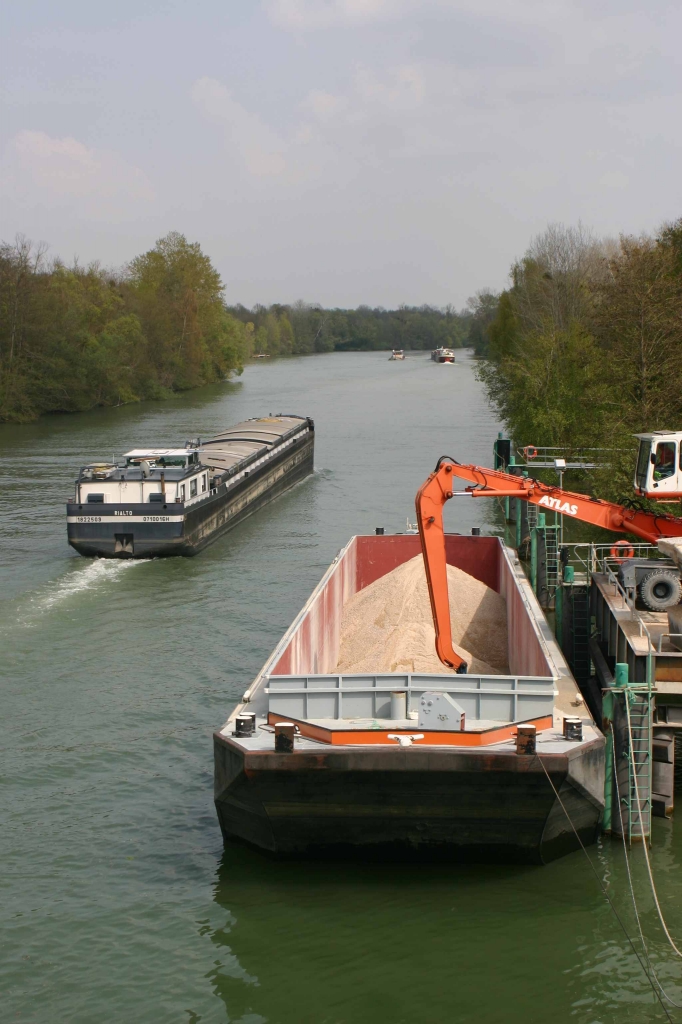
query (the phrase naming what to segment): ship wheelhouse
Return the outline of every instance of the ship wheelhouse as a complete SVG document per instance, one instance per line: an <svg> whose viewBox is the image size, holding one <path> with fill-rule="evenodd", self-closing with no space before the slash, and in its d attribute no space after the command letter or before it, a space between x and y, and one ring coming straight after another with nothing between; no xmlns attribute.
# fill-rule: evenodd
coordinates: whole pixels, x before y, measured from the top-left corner
<svg viewBox="0 0 682 1024"><path fill-rule="evenodd" d="M183 503L190 498L200 495L208 490L208 469L200 463L197 451L189 449L175 449L157 450L141 449L127 452L120 464L95 464L83 467L80 471L76 484L75 501L79 504L108 504Z"/></svg>

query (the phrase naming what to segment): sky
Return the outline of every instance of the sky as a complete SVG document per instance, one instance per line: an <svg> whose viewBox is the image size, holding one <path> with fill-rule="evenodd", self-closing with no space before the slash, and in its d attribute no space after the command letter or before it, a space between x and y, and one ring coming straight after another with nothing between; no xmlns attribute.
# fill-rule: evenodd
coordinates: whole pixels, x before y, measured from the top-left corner
<svg viewBox="0 0 682 1024"><path fill-rule="evenodd" d="M81 0L25 0L4 5L1 28L0 237L11 241L17 232L48 243L53 256L119 267L173 229L200 243L221 273L229 303L318 302L326 306L452 304L459 309L478 289L506 287L510 265L548 223L585 224L601 237L650 232L682 214L682 4L677 0L201 0L122 0L107 4Z"/></svg>

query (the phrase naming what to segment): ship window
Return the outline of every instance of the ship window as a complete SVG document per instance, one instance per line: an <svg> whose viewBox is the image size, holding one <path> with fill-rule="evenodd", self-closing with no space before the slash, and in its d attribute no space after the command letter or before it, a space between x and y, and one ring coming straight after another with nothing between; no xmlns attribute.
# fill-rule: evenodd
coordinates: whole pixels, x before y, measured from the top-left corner
<svg viewBox="0 0 682 1024"><path fill-rule="evenodd" d="M104 493L89 493L87 497L87 503L104 503Z"/></svg>
<svg viewBox="0 0 682 1024"><path fill-rule="evenodd" d="M207 489L207 474L203 474L202 477L202 492L206 491Z"/></svg>
<svg viewBox="0 0 682 1024"><path fill-rule="evenodd" d="M197 478L195 478L190 481L190 497L196 496L197 492Z"/></svg>
<svg viewBox="0 0 682 1024"><path fill-rule="evenodd" d="M186 491L185 486L186 485L182 484L179 489L180 493L180 499L183 503L185 501Z"/></svg>
<svg viewBox="0 0 682 1024"><path fill-rule="evenodd" d="M651 442L647 439L641 439L636 472L636 484L641 489L645 489L646 485L646 479L649 466L651 451Z"/></svg>
<svg viewBox="0 0 682 1024"><path fill-rule="evenodd" d="M184 456L174 457L167 457L162 457L156 460L156 465L160 467L169 467L174 466L185 467L186 463L186 459Z"/></svg>
<svg viewBox="0 0 682 1024"><path fill-rule="evenodd" d="M676 447L675 442L661 442L657 444L656 455L654 470L654 480L665 479L675 474L676 469L675 465L676 457Z"/></svg>

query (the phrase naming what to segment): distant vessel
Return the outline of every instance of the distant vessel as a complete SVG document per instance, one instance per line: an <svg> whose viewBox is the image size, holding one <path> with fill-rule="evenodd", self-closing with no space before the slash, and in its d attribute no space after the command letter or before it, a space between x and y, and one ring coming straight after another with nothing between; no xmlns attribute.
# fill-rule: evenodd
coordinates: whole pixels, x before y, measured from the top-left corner
<svg viewBox="0 0 682 1024"><path fill-rule="evenodd" d="M404 350L400 349L400 350L393 349L390 358L389 356L389 361L400 360L405 360Z"/></svg>
<svg viewBox="0 0 682 1024"><path fill-rule="evenodd" d="M69 544L82 555L121 558L143 558L172 555L192 555L313 471L314 425L311 418L289 415L277 415L243 421L205 442L188 440L183 448L148 447L129 451L120 463L96 463L82 467L76 480L74 501L67 503L67 530Z"/></svg>
<svg viewBox="0 0 682 1024"><path fill-rule="evenodd" d="M431 359L438 363L455 363L455 358L454 351L449 348L441 347L431 351Z"/></svg>

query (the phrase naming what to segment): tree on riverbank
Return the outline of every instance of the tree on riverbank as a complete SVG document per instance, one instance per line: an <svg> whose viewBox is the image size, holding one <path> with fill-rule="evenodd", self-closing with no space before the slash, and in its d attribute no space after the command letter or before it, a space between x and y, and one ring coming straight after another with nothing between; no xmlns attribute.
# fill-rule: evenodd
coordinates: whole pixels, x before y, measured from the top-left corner
<svg viewBox="0 0 682 1024"><path fill-rule="evenodd" d="M632 433L657 429L675 429L682 421L682 222L664 227L657 238L621 237L618 242L597 240L580 226L576 229L553 226L533 241L522 260L511 267L511 287L500 295L496 315L487 328L487 360L479 370L489 395L507 425L517 445L555 445L569 448L594 447L614 449L610 469L592 477L596 489L605 497L622 497L631 489L635 444Z"/></svg>
<svg viewBox="0 0 682 1024"><path fill-rule="evenodd" d="M253 323L256 331L256 351L272 355L355 350L387 350L395 348L428 350L441 346L456 348L468 343L470 311L457 312L451 307L440 309L431 306L403 307L393 310L360 306L355 309L324 309L320 306L300 301L293 305L257 306L251 309L238 305L229 308L232 315L244 323Z"/></svg>
<svg viewBox="0 0 682 1024"><path fill-rule="evenodd" d="M222 299L223 286L215 269L196 243L189 243L182 235L171 233L119 273L106 272L97 264L67 267L58 259L47 262L45 246L35 246L23 237L0 247L0 420L20 422L32 419L45 412L86 410L99 405L116 405L170 393L225 378L232 372L240 372L245 358L251 353L252 331L228 313Z"/></svg>

